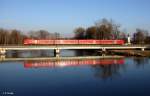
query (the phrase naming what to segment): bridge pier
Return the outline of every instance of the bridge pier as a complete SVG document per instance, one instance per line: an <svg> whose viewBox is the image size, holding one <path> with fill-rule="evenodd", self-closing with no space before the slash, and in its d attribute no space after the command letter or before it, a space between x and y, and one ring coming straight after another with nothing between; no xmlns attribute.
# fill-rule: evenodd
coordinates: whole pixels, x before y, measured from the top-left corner
<svg viewBox="0 0 150 96"><path fill-rule="evenodd" d="M105 53L106 52L106 48L102 48L102 53Z"/></svg>
<svg viewBox="0 0 150 96"><path fill-rule="evenodd" d="M140 50L145 51L145 48L143 48Z"/></svg>
<svg viewBox="0 0 150 96"><path fill-rule="evenodd" d="M6 50L4 49L0 49L0 54L2 54L2 55L6 53Z"/></svg>
<svg viewBox="0 0 150 96"><path fill-rule="evenodd" d="M54 55L55 57L59 57L60 53L60 49L56 48L54 51Z"/></svg>

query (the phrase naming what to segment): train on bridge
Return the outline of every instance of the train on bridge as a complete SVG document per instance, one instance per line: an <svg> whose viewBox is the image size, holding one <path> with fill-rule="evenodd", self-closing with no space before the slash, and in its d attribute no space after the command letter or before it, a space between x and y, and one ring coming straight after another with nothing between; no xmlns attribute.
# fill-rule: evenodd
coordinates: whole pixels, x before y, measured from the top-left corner
<svg viewBox="0 0 150 96"><path fill-rule="evenodd" d="M94 40L88 39L90 40L86 39L88 40L46 40L42 39L44 40L38 39L25 39L24 41L24 45L86 45L90 44L95 45L93 44L98 45L121 45L125 44L124 40Z"/></svg>

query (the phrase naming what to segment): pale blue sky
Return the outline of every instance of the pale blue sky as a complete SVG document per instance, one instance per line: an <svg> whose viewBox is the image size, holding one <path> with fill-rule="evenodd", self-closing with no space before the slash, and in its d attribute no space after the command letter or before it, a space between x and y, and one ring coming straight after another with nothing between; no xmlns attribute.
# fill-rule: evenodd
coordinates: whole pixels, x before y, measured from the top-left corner
<svg viewBox="0 0 150 96"><path fill-rule="evenodd" d="M62 34L65 34L65 36L69 35L69 36L73 34L73 30L77 27L81 26L86 28L93 25L98 20L103 18L112 19L118 23L122 25L121 29L127 29L128 32L133 32L137 28L143 28L149 30L150 30L150 0L0 0L0 28L13 29L15 28L23 31L26 32L30 30L35 30L44 29L49 31L50 32L58 32Z"/></svg>

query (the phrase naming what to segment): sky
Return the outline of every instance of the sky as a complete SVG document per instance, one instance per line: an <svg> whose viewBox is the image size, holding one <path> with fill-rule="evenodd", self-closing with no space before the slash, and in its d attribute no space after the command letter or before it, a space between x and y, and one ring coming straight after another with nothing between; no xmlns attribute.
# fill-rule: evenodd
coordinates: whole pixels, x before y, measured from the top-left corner
<svg viewBox="0 0 150 96"><path fill-rule="evenodd" d="M135 28L140 28L145 29L150 31L150 0L0 0L0 28L9 29L17 29L26 32L33 30L46 30L50 32L57 32L64 36L72 36L73 34L74 29L78 27L82 27L86 28L92 26L98 21L104 18L111 19L116 22L116 23L121 25L120 29L125 31L129 33L135 32Z"/></svg>

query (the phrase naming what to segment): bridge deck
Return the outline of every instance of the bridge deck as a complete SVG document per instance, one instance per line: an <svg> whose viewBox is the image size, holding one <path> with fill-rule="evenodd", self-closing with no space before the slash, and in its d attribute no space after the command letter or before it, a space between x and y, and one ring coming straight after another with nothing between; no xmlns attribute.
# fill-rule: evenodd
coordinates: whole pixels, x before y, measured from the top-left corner
<svg viewBox="0 0 150 96"><path fill-rule="evenodd" d="M140 49L145 48L143 49L147 48L150 48L150 45L52 45L48 46L47 44L47 46L43 46L37 45L38 46L33 45L27 46L21 45L19 46L0 46L0 50L3 50L1 49L6 50L41 50L56 49Z"/></svg>

